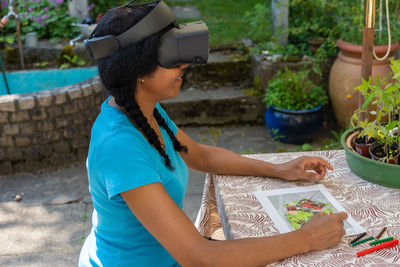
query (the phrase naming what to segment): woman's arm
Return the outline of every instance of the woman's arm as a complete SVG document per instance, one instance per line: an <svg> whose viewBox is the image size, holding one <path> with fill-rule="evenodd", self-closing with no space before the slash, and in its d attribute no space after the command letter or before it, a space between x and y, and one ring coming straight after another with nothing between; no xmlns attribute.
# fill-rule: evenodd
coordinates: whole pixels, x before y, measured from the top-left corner
<svg viewBox="0 0 400 267"><path fill-rule="evenodd" d="M322 159L313 157L301 157L291 161L281 164L274 164L241 156L233 152L213 146L204 145L197 143L178 128L177 137L181 143L188 147L188 154L180 154L188 166L196 170L218 174L231 174L240 175L263 176L281 178L289 180L301 179L314 180L318 180L323 178L326 172L326 168L332 169L329 163ZM315 172L309 172L306 170L312 170Z"/></svg>
<svg viewBox="0 0 400 267"><path fill-rule="evenodd" d="M137 218L144 226L182 266L263 266L281 259L312 250L322 250L337 245L344 233L342 221L348 216L344 213L338 213L331 215L316 215L303 227L299 230L285 234L262 238L253 238L225 241L210 241L202 237L191 222L170 197L160 182L146 185L121 193L123 198Z"/></svg>

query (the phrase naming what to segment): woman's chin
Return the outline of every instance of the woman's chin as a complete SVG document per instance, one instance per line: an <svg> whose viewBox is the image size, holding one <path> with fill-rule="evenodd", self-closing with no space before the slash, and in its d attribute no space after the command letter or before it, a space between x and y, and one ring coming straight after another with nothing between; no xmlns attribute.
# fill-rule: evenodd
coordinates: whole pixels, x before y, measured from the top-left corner
<svg viewBox="0 0 400 267"><path fill-rule="evenodd" d="M179 86L178 91L177 89L171 97L172 98L173 98L177 97L180 93L181 88Z"/></svg>
<svg viewBox="0 0 400 267"><path fill-rule="evenodd" d="M180 92L181 88L180 90L180 87L172 89L168 95L161 98L159 101L162 101L174 98L178 96Z"/></svg>

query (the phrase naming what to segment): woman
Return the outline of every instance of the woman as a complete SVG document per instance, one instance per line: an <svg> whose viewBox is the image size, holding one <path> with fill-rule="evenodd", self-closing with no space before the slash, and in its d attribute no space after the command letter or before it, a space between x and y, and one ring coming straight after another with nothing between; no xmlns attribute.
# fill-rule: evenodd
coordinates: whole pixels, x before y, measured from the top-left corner
<svg viewBox="0 0 400 267"><path fill-rule="evenodd" d="M198 144L191 139L170 120L158 102L178 95L182 81L183 70L187 65L168 68L160 67L158 60L158 51L162 35L173 26L164 29L99 60L99 73L104 85L111 96L102 104L101 111L93 126L87 164L90 189L94 206L92 231L85 241L79 260L79 266L174 266L178 265L252 266L264 265L286 257L312 250L324 249L337 245L344 233L343 221L348 216L344 213L329 215L316 215L301 229L290 233L269 237L213 242L202 237L181 209L188 178L188 167L203 172L274 177L290 180L303 179L314 181L322 179L330 165L323 159L304 157L282 164L274 164L246 158L224 149ZM93 33L93 37L121 34L137 23L152 9L150 5L120 7L110 10L102 19Z"/></svg>

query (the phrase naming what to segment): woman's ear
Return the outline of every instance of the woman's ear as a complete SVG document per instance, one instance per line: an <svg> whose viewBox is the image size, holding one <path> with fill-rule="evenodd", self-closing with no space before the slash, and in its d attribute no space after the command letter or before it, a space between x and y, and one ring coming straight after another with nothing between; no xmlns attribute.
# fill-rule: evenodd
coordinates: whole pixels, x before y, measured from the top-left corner
<svg viewBox="0 0 400 267"><path fill-rule="evenodd" d="M145 83L145 79L142 77L138 77L136 81L136 85L138 88L143 87L144 83Z"/></svg>

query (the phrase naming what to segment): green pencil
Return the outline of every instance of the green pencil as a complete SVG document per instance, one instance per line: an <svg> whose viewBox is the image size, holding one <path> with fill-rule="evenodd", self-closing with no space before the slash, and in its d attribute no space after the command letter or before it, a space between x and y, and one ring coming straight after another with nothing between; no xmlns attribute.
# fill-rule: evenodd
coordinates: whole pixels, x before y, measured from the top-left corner
<svg viewBox="0 0 400 267"><path fill-rule="evenodd" d="M381 243L388 241L394 240L394 237L390 237L386 238L374 241L369 243L369 245L373 245Z"/></svg>
<svg viewBox="0 0 400 267"><path fill-rule="evenodd" d="M363 243L371 240L375 238L373 237L370 237L366 238L362 240L352 243L351 246L353 247Z"/></svg>

